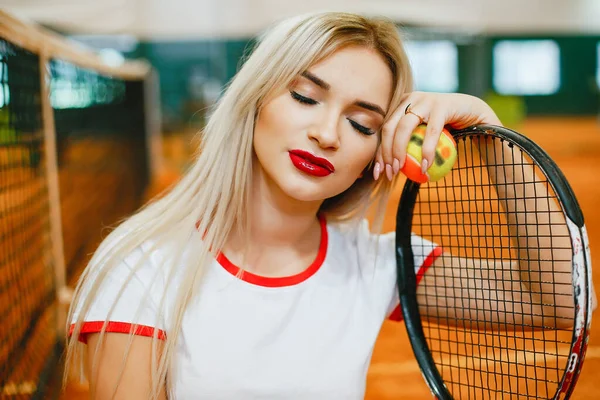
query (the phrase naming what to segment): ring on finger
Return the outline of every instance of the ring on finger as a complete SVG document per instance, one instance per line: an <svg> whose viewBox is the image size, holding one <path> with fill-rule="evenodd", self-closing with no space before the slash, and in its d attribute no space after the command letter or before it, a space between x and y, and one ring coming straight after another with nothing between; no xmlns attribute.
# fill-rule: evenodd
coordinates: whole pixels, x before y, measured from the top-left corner
<svg viewBox="0 0 600 400"><path fill-rule="evenodd" d="M409 103L406 108L405 110L405 114L411 114L419 118L419 124L421 124L424 122L424 118L413 111L412 110L410 106L411 106L411 103Z"/></svg>

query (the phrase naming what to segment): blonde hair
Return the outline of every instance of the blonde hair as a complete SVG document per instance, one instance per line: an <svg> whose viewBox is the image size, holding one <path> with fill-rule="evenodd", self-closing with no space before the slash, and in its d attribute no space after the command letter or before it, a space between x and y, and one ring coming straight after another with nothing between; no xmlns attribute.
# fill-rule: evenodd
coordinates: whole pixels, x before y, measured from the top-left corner
<svg viewBox="0 0 600 400"><path fill-rule="evenodd" d="M197 295L205 267L224 244L234 226L247 233L251 222L243 211L249 209L249 189L252 179L253 137L255 119L264 99L271 93L287 86L303 71L341 48L352 45L367 47L377 51L387 63L392 73L394 88L389 110L394 110L400 105L400 96L413 89L411 71L395 23L381 18L370 18L348 13L325 12L298 16L281 21L260 38L257 46L221 97L200 137L201 146L194 162L179 182L162 197L147 204L112 231L91 259L77 286L68 321L72 321L76 308L78 317L67 348L67 369L83 361L84 349L78 339L82 322L106 276L132 252L144 243L153 242L152 248L132 268L130 278L154 249L169 246L173 257L164 263L167 285L173 281L175 274L182 278L174 305L169 312L172 317L161 357L157 355L157 329L154 335L152 357L153 399L157 396L163 384L173 382L170 370L185 311L192 298ZM354 220L365 217L371 205L375 204L378 209L375 225L380 227L391 184L384 178L373 181L371 164L362 176L344 192L323 202L320 211L333 221ZM193 246L185 264L179 258L190 239L196 232L203 232L204 246ZM166 301L164 292L159 305L159 319L164 315ZM104 327L100 335L100 343L104 336ZM128 349L122 363L124 369ZM85 282L87 291L81 290Z"/></svg>

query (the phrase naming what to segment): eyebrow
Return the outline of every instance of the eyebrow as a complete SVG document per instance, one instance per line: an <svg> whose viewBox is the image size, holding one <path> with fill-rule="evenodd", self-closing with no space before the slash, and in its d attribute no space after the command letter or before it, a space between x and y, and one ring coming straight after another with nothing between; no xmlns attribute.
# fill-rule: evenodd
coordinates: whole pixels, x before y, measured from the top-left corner
<svg viewBox="0 0 600 400"><path fill-rule="evenodd" d="M304 71L301 75L311 81L318 86L325 90L329 90L331 86L320 78L312 73L308 71ZM354 103L356 105L363 108L376 112L384 117L386 114L383 109L379 106L373 103L368 102L359 100Z"/></svg>

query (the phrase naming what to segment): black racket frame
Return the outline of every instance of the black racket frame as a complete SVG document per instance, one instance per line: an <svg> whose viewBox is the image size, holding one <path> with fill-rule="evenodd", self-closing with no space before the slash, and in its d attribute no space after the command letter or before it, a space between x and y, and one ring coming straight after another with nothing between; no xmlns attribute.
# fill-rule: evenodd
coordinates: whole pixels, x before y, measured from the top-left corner
<svg viewBox="0 0 600 400"><path fill-rule="evenodd" d="M417 285L411 241L412 222L414 209L421 184L407 179L402 192L396 215L396 242L397 284L404 321L412 348L422 373L435 397L442 400L449 400L453 399L436 366L428 347L422 324L416 296ZM513 130L493 125L478 125L459 130L449 130L457 142L472 136L490 136L507 142L509 146L517 146L537 163L540 171L544 173L560 201L563 211L569 219L579 227L581 237L586 239L583 215L573 191L561 170L545 151L530 139ZM574 325L583 322L584 332L574 332L571 348L571 354L576 353L578 357L570 359L572 364L568 366L557 391L556 399L562 392L567 399L572 393L584 359L591 319L591 304L580 304L579 296L575 296L575 306ZM583 314L584 321L577 320L582 316L577 311L581 307L585 307ZM584 298L589 300L589 293L585 293ZM585 259L586 265L590 265L590 260ZM587 275L592 273L586 268ZM581 289L574 286L574 291ZM587 285L587 292L592 289ZM590 257L588 252L584 257ZM586 276L586 282L591 278Z"/></svg>

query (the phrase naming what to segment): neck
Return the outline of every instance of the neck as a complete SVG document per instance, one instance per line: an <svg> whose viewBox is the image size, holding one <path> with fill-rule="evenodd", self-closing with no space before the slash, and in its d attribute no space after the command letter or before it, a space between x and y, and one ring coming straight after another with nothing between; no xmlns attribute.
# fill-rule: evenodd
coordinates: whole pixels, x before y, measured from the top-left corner
<svg viewBox="0 0 600 400"><path fill-rule="evenodd" d="M289 253L300 254L317 252L320 236L320 226L317 216L318 211L322 201L306 202L291 198L285 193L267 176L259 165L255 165L252 187L250 197L250 231L246 236L241 230L241 226L236 224L225 246L224 252L233 262L243 268L260 274L271 275L278 275L278 271L263 267L269 264L270 255L274 256L278 254Z"/></svg>

